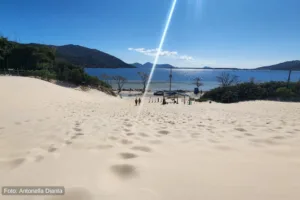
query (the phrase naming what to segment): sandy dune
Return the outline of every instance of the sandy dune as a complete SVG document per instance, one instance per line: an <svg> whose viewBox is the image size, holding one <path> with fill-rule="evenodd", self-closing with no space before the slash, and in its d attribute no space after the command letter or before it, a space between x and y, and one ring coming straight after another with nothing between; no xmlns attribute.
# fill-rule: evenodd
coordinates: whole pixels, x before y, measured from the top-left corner
<svg viewBox="0 0 300 200"><path fill-rule="evenodd" d="M99 200L186 200L296 200L300 200L300 104L259 101L226 105L214 103L201 103L188 106L182 104L164 106L146 101L139 117L137 117L138 108L131 99L120 99L95 91L84 92L59 86L36 79L15 77L0 77L0 186L66 186L66 196L0 196L0 199L24 199Z"/></svg>

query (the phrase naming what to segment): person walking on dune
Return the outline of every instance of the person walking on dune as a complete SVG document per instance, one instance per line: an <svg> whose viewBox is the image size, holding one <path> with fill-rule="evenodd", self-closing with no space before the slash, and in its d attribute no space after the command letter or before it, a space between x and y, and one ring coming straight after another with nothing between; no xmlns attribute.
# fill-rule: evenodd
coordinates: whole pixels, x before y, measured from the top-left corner
<svg viewBox="0 0 300 200"><path fill-rule="evenodd" d="M137 107L138 102L137 97L135 100L135 104Z"/></svg>
<svg viewBox="0 0 300 200"><path fill-rule="evenodd" d="M141 103L141 99L139 97L138 102L140 106Z"/></svg>
<svg viewBox="0 0 300 200"><path fill-rule="evenodd" d="M166 101L165 97L163 97L162 104L162 105L166 105L167 104Z"/></svg>

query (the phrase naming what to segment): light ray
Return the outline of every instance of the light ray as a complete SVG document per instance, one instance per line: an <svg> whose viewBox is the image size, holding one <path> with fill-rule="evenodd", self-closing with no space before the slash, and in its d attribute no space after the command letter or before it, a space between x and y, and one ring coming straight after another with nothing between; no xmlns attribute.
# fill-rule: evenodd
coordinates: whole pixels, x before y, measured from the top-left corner
<svg viewBox="0 0 300 200"><path fill-rule="evenodd" d="M138 111L138 117L143 107L143 105L145 101L145 97L148 91L150 83L151 83L152 77L156 67L158 61L160 56L165 39L169 28L174 11L177 3L177 0L173 0L173 1L167 20L165 26L160 42L155 58L153 65L151 69L145 90L145 91L142 97L142 101Z"/></svg>

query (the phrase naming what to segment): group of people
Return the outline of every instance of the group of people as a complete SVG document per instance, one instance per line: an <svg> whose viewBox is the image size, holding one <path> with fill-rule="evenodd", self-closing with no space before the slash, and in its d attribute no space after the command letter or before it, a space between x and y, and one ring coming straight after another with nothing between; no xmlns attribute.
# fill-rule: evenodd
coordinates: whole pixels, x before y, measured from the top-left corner
<svg viewBox="0 0 300 200"><path fill-rule="evenodd" d="M160 98L157 98L157 101L154 97L152 100L150 96L149 103L159 103L160 102ZM168 104L167 103L165 98L164 96L161 102L162 102L162 105Z"/></svg>
<svg viewBox="0 0 300 200"><path fill-rule="evenodd" d="M153 98L153 100L150 96L149 103L157 103L162 102L162 106L163 105L164 105L168 104L164 96L162 100L162 101L158 98L157 99ZM136 106L141 104L141 98L136 98L135 100L135 104ZM191 105L192 102L190 98L187 101L188 105ZM173 103L176 104L180 103L177 101L175 100L177 99L173 99ZM184 99L182 99L182 103L183 101L185 105L186 104L186 100Z"/></svg>
<svg viewBox="0 0 300 200"><path fill-rule="evenodd" d="M136 99L138 98L135 99L135 104L136 106L141 104L141 99L140 98Z"/></svg>
<svg viewBox="0 0 300 200"><path fill-rule="evenodd" d="M149 103L156 103L160 101L159 97L158 99L157 97L157 101L154 97L152 100L150 96L149 101Z"/></svg>
<svg viewBox="0 0 300 200"><path fill-rule="evenodd" d="M162 102L162 105L165 105L169 103L167 102L165 97L164 96L161 102L160 98L157 98L157 101L155 98L151 98L151 96L149 99L149 103L157 103ZM186 104L191 105L192 100L191 99L190 97L189 99L185 100L186 99L182 99L182 101L184 104L188 103ZM178 98L176 101L176 99L172 99L172 103L175 104L179 104Z"/></svg>

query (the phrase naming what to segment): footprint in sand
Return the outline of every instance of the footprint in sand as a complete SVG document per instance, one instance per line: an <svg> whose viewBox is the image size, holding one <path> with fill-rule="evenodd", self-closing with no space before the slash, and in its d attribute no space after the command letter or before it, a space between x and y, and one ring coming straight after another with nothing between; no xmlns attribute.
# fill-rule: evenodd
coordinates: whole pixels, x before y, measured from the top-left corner
<svg viewBox="0 0 300 200"><path fill-rule="evenodd" d="M82 129L75 127L77 128L73 128L73 131L74 129L77 133L78 132L82 131Z"/></svg>
<svg viewBox="0 0 300 200"><path fill-rule="evenodd" d="M13 168L17 167L24 163L25 162L25 158L19 158L12 160L10 163Z"/></svg>
<svg viewBox="0 0 300 200"><path fill-rule="evenodd" d="M146 134L141 132L141 133L138 134L142 137L148 137L150 136Z"/></svg>
<svg viewBox="0 0 300 200"><path fill-rule="evenodd" d="M133 142L127 139L122 139L120 142L125 145L132 144Z"/></svg>
<svg viewBox="0 0 300 200"><path fill-rule="evenodd" d="M128 133L125 135L129 136L133 136L135 134L133 133Z"/></svg>
<svg viewBox="0 0 300 200"><path fill-rule="evenodd" d="M127 124L128 123L124 124L126 127L132 127L133 125L129 123Z"/></svg>
<svg viewBox="0 0 300 200"><path fill-rule="evenodd" d="M135 146L131 148L134 150L145 152L150 152L153 150L151 148L144 146Z"/></svg>
<svg viewBox="0 0 300 200"><path fill-rule="evenodd" d="M110 136L109 138L108 136L108 139L116 141L114 140L118 140L118 138L114 136Z"/></svg>
<svg viewBox="0 0 300 200"><path fill-rule="evenodd" d="M35 158L35 161L38 162L42 161L44 158L45 157L41 155L37 155Z"/></svg>
<svg viewBox="0 0 300 200"><path fill-rule="evenodd" d="M250 137L255 136L253 134L249 133L244 133L244 135Z"/></svg>
<svg viewBox="0 0 300 200"><path fill-rule="evenodd" d="M48 148L48 151L49 153L54 152L58 149L52 145Z"/></svg>
<svg viewBox="0 0 300 200"><path fill-rule="evenodd" d="M235 130L242 132L246 132L247 131L243 128L235 128Z"/></svg>
<svg viewBox="0 0 300 200"><path fill-rule="evenodd" d="M67 140L66 139L65 144L69 145L73 143L71 142L73 141Z"/></svg>
<svg viewBox="0 0 300 200"><path fill-rule="evenodd" d="M125 164L118 164L120 165L115 165L111 166L111 171L120 178L125 179L131 178L138 175L137 169L133 165Z"/></svg>
<svg viewBox="0 0 300 200"><path fill-rule="evenodd" d="M75 124L75 126L80 126L81 124L81 123L77 121Z"/></svg>
<svg viewBox="0 0 300 200"><path fill-rule="evenodd" d="M121 158L126 159L132 159L138 157L136 154L127 152L123 152L119 154Z"/></svg>
<svg viewBox="0 0 300 200"><path fill-rule="evenodd" d="M74 140L78 138L78 135L73 135L71 138L71 140Z"/></svg>
<svg viewBox="0 0 300 200"><path fill-rule="evenodd" d="M6 168L13 169L18 167L25 162L25 158L18 158L8 161L0 161L0 169L2 166Z"/></svg>
<svg viewBox="0 0 300 200"><path fill-rule="evenodd" d="M79 132L74 135L79 136L83 136L84 134L85 133L81 133Z"/></svg>
<svg viewBox="0 0 300 200"><path fill-rule="evenodd" d="M286 131L286 133L290 134L289 137L294 137L292 136L296 133L293 131Z"/></svg>
<svg viewBox="0 0 300 200"><path fill-rule="evenodd" d="M19 122L15 122L15 125L21 125L23 123Z"/></svg>
<svg viewBox="0 0 300 200"><path fill-rule="evenodd" d="M170 133L169 131L165 130L161 130L157 132L160 134L165 135L166 135Z"/></svg>

